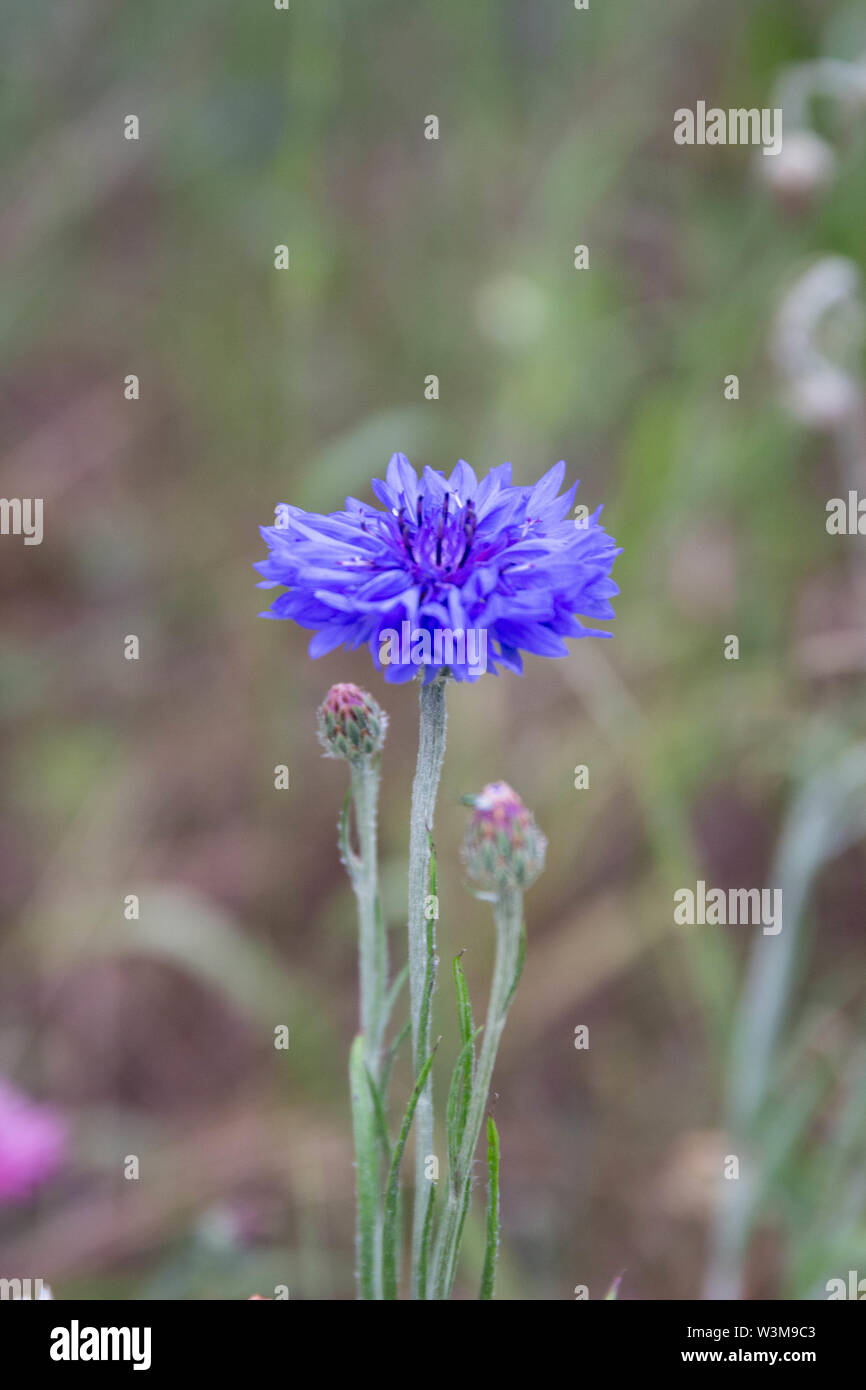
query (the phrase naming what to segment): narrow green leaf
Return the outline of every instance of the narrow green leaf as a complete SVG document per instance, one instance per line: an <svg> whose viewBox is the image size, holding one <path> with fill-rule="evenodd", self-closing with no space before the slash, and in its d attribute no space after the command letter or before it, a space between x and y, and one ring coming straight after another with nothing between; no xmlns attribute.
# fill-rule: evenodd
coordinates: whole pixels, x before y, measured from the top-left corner
<svg viewBox="0 0 866 1390"><path fill-rule="evenodd" d="M450 1084L446 1110L446 1127L449 1157L449 1170L452 1182L456 1190L459 1179L457 1168L458 1157L466 1122L471 1091L471 1074L475 1040L483 1029L482 1024L464 1043L456 1061Z"/></svg>
<svg viewBox="0 0 866 1390"><path fill-rule="evenodd" d="M383 1097L369 1069L365 1065L365 1070L373 1104L375 1128L382 1158L386 1166L390 1163L391 1155L391 1146Z"/></svg>
<svg viewBox="0 0 866 1390"><path fill-rule="evenodd" d="M462 1044L467 1042L473 1033L473 1022L471 1006L465 975L462 965L462 952L453 958L453 970L457 1002L459 1024Z"/></svg>
<svg viewBox="0 0 866 1390"><path fill-rule="evenodd" d="M411 1020L407 1020L403 1027L393 1041L385 1055L380 1086L383 1098L387 1097L390 1076L398 1050L411 1031Z"/></svg>
<svg viewBox="0 0 866 1390"><path fill-rule="evenodd" d="M435 1182L430 1181L429 1190L419 1253L418 1268L418 1288L424 1292L427 1288L429 1258L432 1239L433 1217L437 1187Z"/></svg>
<svg viewBox="0 0 866 1390"><path fill-rule="evenodd" d="M376 1297L375 1249L380 1186L379 1177L378 1142L374 1104L370 1090L364 1054L364 1037L360 1033L352 1044L349 1066L351 1099L356 1158L357 1214L356 1251L359 1292L361 1299L370 1300Z"/></svg>
<svg viewBox="0 0 866 1390"><path fill-rule="evenodd" d="M399 1210L399 1169L418 1100L423 1090L430 1072L438 1045L438 1040L419 1074L409 1100L396 1144L393 1152L385 1196L382 1260L383 1280L383 1299L392 1300L397 1298L397 1259L396 1240Z"/></svg>
<svg viewBox="0 0 866 1390"><path fill-rule="evenodd" d="M458 1019L461 1039L463 1046L458 1060L461 1070L460 1084L455 1099L454 1121L453 1128L449 1116L449 1145L453 1144L455 1157L463 1138L475 1068L474 1029L470 997L462 965L461 953L453 959L453 972L457 1002Z"/></svg>
<svg viewBox="0 0 866 1390"><path fill-rule="evenodd" d="M395 978L387 994L383 1008L382 1030L383 1034L387 1028L395 1004L403 987L408 980L409 968L407 962ZM377 901L377 913L381 921L381 904Z"/></svg>
<svg viewBox="0 0 866 1390"><path fill-rule="evenodd" d="M493 1298L500 1236L500 1201L499 1184L500 1152L499 1137L493 1117L489 1115L487 1125L487 1139L488 1185L486 1231L486 1249L479 1296L480 1300L489 1300Z"/></svg>
<svg viewBox="0 0 866 1390"><path fill-rule="evenodd" d="M444 1297L448 1297L455 1281L461 1250L463 1232L470 1204L471 1192L471 1183L468 1175L462 1184L462 1192L460 1198L460 1209L453 1246L450 1255L446 1278L446 1291Z"/></svg>

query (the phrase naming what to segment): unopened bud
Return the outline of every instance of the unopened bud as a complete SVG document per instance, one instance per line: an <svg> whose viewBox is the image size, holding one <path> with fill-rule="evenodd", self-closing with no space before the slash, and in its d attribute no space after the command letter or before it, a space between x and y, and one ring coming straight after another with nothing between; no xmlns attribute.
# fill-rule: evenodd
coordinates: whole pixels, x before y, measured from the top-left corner
<svg viewBox="0 0 866 1390"><path fill-rule="evenodd" d="M383 749L388 717L372 697L354 684L340 683L331 687L318 713L318 735L327 756L352 760L378 753Z"/></svg>
<svg viewBox="0 0 866 1390"><path fill-rule="evenodd" d="M543 870L547 841L536 824L533 816L516 793L504 781L487 785L477 797L471 799L473 810L464 838L463 854L468 873L483 889L497 891L507 888L527 889Z"/></svg>

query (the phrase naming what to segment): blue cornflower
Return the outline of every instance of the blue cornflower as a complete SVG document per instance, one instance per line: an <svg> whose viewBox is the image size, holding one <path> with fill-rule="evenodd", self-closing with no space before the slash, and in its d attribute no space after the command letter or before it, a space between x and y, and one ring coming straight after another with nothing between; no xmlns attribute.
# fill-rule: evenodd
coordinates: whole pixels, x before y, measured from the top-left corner
<svg viewBox="0 0 866 1390"><path fill-rule="evenodd" d="M375 664L390 681L408 681L422 665L428 682L445 665L457 680L475 680L485 669L497 673L496 663L521 673L521 651L552 657L567 655L566 637L612 635L583 626L575 615L600 621L615 616L608 600L619 591L609 574L619 549L597 520L602 508L583 520L570 517L576 485L560 496L566 465L558 462L532 487L511 485L511 464L498 465L480 483L471 467L461 459L449 477L426 467L420 479L406 456L398 452L389 461L385 481L373 480L372 487L386 511L348 497L345 510L322 516L287 504L277 509L277 525L260 528L271 555L254 567L264 576L258 587L289 586L263 616L290 620L315 632L308 651L316 658L340 647L354 649L368 644Z"/></svg>

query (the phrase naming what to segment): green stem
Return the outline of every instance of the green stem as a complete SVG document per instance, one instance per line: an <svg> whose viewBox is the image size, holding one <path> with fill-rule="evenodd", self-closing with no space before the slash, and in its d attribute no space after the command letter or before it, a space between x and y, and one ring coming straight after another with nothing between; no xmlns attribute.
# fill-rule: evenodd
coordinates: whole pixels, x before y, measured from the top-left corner
<svg viewBox="0 0 866 1390"><path fill-rule="evenodd" d="M381 1252L382 1230L381 1189L381 1129L384 1119L376 1110L382 1099L376 1088L380 1079L387 999L387 941L378 893L377 848L377 811L379 780L379 757L361 756L350 759L351 795L357 835L358 853L349 844L348 804L341 820L341 849L356 898L359 928L360 1032L353 1045L351 1063L351 1089L356 1158L356 1239L359 1296L363 1299L381 1299Z"/></svg>
<svg viewBox="0 0 866 1390"><path fill-rule="evenodd" d="M498 1048L521 964L522 920L522 892L510 887L501 891L494 908L496 927L496 955L486 1022L472 1086L464 1132L456 1162L454 1183L450 1184L448 1198L437 1239L434 1261L433 1298L443 1300L449 1297L455 1279L463 1226L468 1208L473 1163L488 1097Z"/></svg>
<svg viewBox="0 0 866 1390"><path fill-rule="evenodd" d="M414 1070L417 1079L430 1052L430 1009L425 1007L425 985L428 969L428 923L425 913L425 901L429 890L430 842L437 794L445 748L447 714L445 697L446 673L440 672L431 683L421 686L420 705L419 749L412 794L410 830L408 915L408 951ZM415 1120L415 1183L412 1246L412 1297L423 1300L427 1295L422 1258L425 1222L428 1208L428 1180L425 1175L425 1159L432 1152L433 1138L432 1081L429 1077L418 1099ZM435 931L432 945L435 953Z"/></svg>
<svg viewBox="0 0 866 1390"><path fill-rule="evenodd" d="M377 809L379 778L378 758L364 757L351 761L351 782L358 838L359 854L352 865L351 874L358 907L359 935L360 1024L365 1040L366 1064L375 1082L380 1077L387 981L387 940L378 897L377 862Z"/></svg>
<svg viewBox="0 0 866 1390"><path fill-rule="evenodd" d="M365 1065L365 1041L362 1034L358 1034L351 1049L349 1070L356 1162L356 1273L359 1299L371 1301L382 1297L379 1272L381 1239L379 1143L376 1127L375 1108Z"/></svg>

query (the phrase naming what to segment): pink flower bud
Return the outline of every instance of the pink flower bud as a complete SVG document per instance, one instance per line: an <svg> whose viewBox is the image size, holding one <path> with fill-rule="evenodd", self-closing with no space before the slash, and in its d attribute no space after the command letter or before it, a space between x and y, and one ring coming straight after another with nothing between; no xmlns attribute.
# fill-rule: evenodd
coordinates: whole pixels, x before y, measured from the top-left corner
<svg viewBox="0 0 866 1390"><path fill-rule="evenodd" d="M463 855L469 875L486 890L498 891L504 888L528 888L543 870L547 841L537 826L533 816L516 793L504 781L487 785L479 795L472 800L473 810L464 840Z"/></svg>
<svg viewBox="0 0 866 1390"><path fill-rule="evenodd" d="M387 724L387 716L370 694L351 683L340 683L331 687L318 713L318 734L327 756L353 760L378 754L383 749Z"/></svg>

